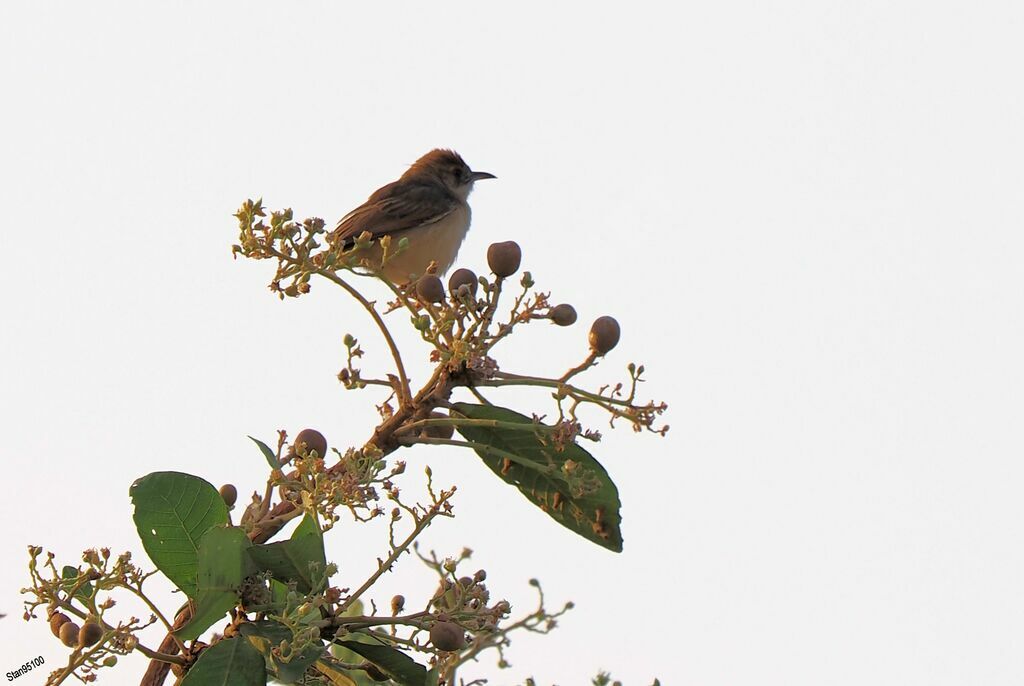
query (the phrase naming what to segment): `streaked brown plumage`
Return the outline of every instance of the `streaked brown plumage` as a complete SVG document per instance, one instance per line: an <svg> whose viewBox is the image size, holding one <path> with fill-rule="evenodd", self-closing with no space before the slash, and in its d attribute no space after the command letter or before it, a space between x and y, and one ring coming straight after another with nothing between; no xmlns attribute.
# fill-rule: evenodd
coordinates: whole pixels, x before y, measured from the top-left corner
<svg viewBox="0 0 1024 686"><path fill-rule="evenodd" d="M366 230L375 238L390 235L394 247L402 237L409 238L409 248L389 261L382 271L394 282L404 282L423 274L431 261L435 261L441 275L451 267L470 225L471 214L467 199L476 181L495 177L490 172L473 172L456 152L436 148L420 158L397 180L382 187L373 193L366 202L343 217L328 238L332 245L349 244ZM380 248L376 246L366 254L367 259L380 261Z"/></svg>

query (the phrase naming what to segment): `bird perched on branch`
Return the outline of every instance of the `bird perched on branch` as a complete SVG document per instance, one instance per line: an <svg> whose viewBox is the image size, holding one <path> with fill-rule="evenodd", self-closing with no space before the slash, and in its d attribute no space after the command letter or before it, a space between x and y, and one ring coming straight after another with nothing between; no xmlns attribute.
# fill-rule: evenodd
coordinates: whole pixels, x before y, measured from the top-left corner
<svg viewBox="0 0 1024 686"><path fill-rule="evenodd" d="M332 246L353 244L356 237L367 230L375 240L386 235L391 237L390 255L396 251L402 238L408 238L408 249L389 259L382 270L389 279L397 283L407 282L425 273L431 261L437 262L438 274L443 274L452 266L470 225L471 213L467 199L476 181L497 177L487 172L474 171L452 150L434 149L418 159L399 179L380 188L372 194L366 202L343 217L327 238ZM381 249L376 242L365 257L380 264Z"/></svg>

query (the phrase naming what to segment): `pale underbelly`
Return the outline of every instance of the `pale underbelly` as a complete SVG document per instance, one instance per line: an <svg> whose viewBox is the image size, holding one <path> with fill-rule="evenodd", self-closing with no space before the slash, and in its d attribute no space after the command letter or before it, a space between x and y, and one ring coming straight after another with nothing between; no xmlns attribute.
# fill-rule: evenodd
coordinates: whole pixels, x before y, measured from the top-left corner
<svg viewBox="0 0 1024 686"><path fill-rule="evenodd" d="M470 220L469 207L454 212L440 221L428 226L398 232L391 234L393 250L402 238L408 238L409 244L406 250L388 260L383 269L386 276L395 283L402 283L424 274L431 261L435 261L438 266L438 274L445 274L454 263L461 245L468 231ZM367 254L375 264L380 265L381 249L375 245Z"/></svg>

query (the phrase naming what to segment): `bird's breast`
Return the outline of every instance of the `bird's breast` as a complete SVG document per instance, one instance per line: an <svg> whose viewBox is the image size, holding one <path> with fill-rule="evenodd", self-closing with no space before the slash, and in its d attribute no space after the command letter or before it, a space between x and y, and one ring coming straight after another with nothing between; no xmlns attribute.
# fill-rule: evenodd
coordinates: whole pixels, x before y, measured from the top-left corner
<svg viewBox="0 0 1024 686"><path fill-rule="evenodd" d="M394 233L393 246L402 238L408 238L409 246L406 250L389 261L385 268L388 277L397 282L404 282L412 275L422 275L431 261L437 262L439 275L445 273L454 263L462 243L468 231L471 220L471 213L468 205L463 204L445 217L434 223Z"/></svg>

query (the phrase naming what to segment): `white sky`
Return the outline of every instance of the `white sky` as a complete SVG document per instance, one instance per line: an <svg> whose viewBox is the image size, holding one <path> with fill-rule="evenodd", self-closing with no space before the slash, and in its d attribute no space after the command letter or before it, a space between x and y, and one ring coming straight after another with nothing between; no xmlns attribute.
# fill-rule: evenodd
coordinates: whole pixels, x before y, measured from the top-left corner
<svg viewBox="0 0 1024 686"><path fill-rule="evenodd" d="M45 545L70 562L88 545L132 550L146 563L131 522L127 486L149 470L181 470L249 491L262 482L261 459L244 437L316 426L339 448L366 440L372 394L345 393L336 380L345 331L365 341L369 371L386 363L381 344L356 305L320 283L308 299L280 303L266 291L272 265L231 261L232 213L247 196L334 221L432 146L455 147L473 167L497 174L473 194L474 225L459 262L480 270L488 243L515 238L540 286L578 307L582 321L569 331L537 326L500 360L511 371L557 373L582 358L588 321L607 312L622 322L623 343L589 379L594 385L619 378L630 359L647 364L649 395L671 404L667 439L611 431L595 451L620 485L626 550L618 557L559 529L466 453L441 449L407 451L411 474L429 462L441 482L458 482L457 519L432 528L424 542L445 554L470 545L495 594L530 609L529 577L540 577L553 604L571 598L578 605L551 637L517 639L503 673L487 658L475 673L509 685L533 674L542 684L582 684L601 667L630 685L702 685L1019 684L1024 678L1022 514L1022 208L1024 11L1019 3L915 2L639 3L603 9L596 3L221 3L7 3L0 12L0 192L5 289L0 296L0 427L7 484L0 508L9 533L0 540L0 674L42 654L52 669L65 655L43 622L20 621L27 544ZM359 583L382 549L381 533L344 525L327 539L343 583ZM433 587L426 570L409 559L376 597L418 596ZM503 396L521 411L551 407L544 394ZM130 668L103 683L138 683ZM17 683L43 683L43 669Z"/></svg>

